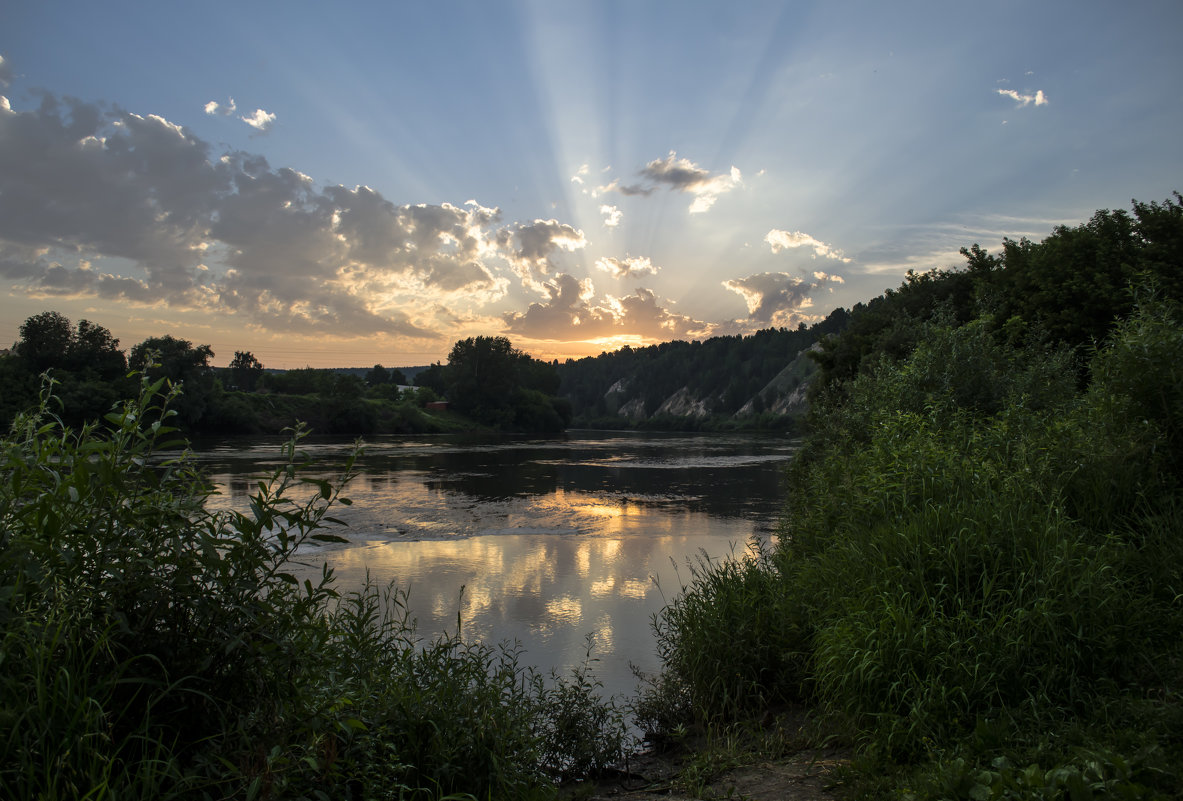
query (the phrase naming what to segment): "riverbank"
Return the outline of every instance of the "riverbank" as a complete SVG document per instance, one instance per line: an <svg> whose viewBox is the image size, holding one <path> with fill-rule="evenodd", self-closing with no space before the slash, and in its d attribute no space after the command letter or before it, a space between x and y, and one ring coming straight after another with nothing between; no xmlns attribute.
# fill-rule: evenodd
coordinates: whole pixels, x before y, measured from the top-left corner
<svg viewBox="0 0 1183 801"><path fill-rule="evenodd" d="M560 797L572 801L695 801L699 799L742 798L751 801L835 801L850 795L848 780L853 751L847 746L835 745L803 708L786 708L766 713L762 719L711 733L685 734L678 743L632 755L614 771L594 782L564 785Z"/></svg>

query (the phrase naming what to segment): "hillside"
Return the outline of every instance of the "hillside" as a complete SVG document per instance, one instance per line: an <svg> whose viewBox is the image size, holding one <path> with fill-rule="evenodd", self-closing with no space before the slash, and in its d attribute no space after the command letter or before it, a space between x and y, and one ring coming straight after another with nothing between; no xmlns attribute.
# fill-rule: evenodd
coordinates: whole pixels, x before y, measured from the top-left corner
<svg viewBox="0 0 1183 801"><path fill-rule="evenodd" d="M816 370L816 363L808 355L826 335L841 332L849 316L841 308L819 323L794 330L768 329L746 336L715 337L701 342L673 341L643 348L628 348L561 364L558 368L561 381L559 394L571 402L574 412L573 425L596 427L644 427L678 429L750 427L789 427L804 414L806 390Z"/></svg>

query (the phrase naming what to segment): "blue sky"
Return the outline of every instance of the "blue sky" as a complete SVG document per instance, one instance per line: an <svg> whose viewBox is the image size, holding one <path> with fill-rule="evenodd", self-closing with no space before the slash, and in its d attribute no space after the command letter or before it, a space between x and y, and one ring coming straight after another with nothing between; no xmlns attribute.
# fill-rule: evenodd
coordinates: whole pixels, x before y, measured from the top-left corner
<svg viewBox="0 0 1183 801"><path fill-rule="evenodd" d="M1129 208L1130 200L1164 200L1183 185L1178 131L1183 130L1183 4L1176 2L777 2L125 3L15 2L6 4L0 41L0 344L9 345L25 317L50 308L107 326L125 347L165 332L214 347L217 365L248 349L270 367L427 363L442 358L462 336L504 335L535 356L564 358L620 347L807 323L896 287L909 269L959 266L958 249L976 243L995 251L1004 237L1042 239L1058 224L1079 224L1099 208Z"/></svg>

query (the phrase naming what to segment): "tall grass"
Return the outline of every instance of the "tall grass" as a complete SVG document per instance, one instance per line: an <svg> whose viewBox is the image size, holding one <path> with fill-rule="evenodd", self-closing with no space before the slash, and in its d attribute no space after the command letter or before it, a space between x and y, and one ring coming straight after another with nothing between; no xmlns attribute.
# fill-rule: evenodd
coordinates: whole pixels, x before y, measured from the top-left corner
<svg viewBox="0 0 1183 801"><path fill-rule="evenodd" d="M73 431L55 415L51 383L37 409L19 417L0 445L0 792L5 799L245 798L549 798L560 778L591 774L615 760L626 746L619 707L601 699L598 684L587 669L544 683L514 647L468 642L456 635L423 642L407 619L405 598L394 589L372 586L341 597L327 568L318 580L298 583L286 567L298 549L316 541L336 541L331 513L354 470L352 457L337 482L301 478L300 430L285 444L282 465L257 483L248 511L209 511L204 504L211 491L186 456L162 459L177 391L144 381L140 396L96 423Z"/></svg>
<svg viewBox="0 0 1183 801"><path fill-rule="evenodd" d="M682 714L701 720L724 719L802 690L814 706L850 723L864 754L887 763L926 765L949 778L949 754L965 753L968 767L1002 757L1072 763L1075 744L1108 753L1104 765L1136 765L1120 792L1136 798L1143 765L1158 764L1153 780L1161 788L1179 789L1183 734L1178 687L1183 675L1183 580L1179 437L1183 392L1183 316L1175 306L1145 297L1138 310L1093 357L1088 390L1077 390L1077 369L1065 354L1036 345L1012 346L982 321L959 327L939 319L927 325L913 356L898 364L881 363L848 384L842 402L823 403L815 415L813 437L790 469L786 517L776 552L740 563L708 565L655 623L668 686L687 687ZM973 797L999 797L970 782ZM1120 749L1159 755L1140 761ZM1076 762L1078 780L1089 771Z"/></svg>

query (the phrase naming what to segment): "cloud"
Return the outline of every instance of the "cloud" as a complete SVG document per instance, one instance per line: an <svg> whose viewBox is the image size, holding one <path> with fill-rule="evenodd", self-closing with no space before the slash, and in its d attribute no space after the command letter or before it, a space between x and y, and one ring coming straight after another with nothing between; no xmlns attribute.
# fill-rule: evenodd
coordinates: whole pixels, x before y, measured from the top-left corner
<svg viewBox="0 0 1183 801"><path fill-rule="evenodd" d="M831 276L821 272L815 272L813 282L781 272L767 272L722 282L723 286L740 295L746 303L751 321L760 325L790 326L805 319L801 311L812 306L811 294L817 289L843 282L840 276Z"/></svg>
<svg viewBox="0 0 1183 801"><path fill-rule="evenodd" d="M599 269L610 274L616 279L634 278L647 275L656 275L658 268L653 265L648 257L627 257L623 260L609 257L597 259L595 266Z"/></svg>
<svg viewBox="0 0 1183 801"><path fill-rule="evenodd" d="M204 110L207 115L215 115L230 116L234 114L237 108L234 98L230 96L226 105L221 105L215 101L211 101L205 104Z"/></svg>
<svg viewBox="0 0 1183 801"><path fill-rule="evenodd" d="M572 175L571 182L582 185L584 183L583 176L587 175L589 171L589 165L585 163L578 168L575 175Z"/></svg>
<svg viewBox="0 0 1183 801"><path fill-rule="evenodd" d="M650 195L659 188L691 194L695 198L689 208L690 214L703 213L713 206L719 196L742 184L742 176L739 169L732 166L728 172L713 175L707 170L685 158L679 159L675 151L670 151L666 158L653 160L638 172L643 181L634 185L624 185L617 179L596 188L594 196L613 191L627 196Z"/></svg>
<svg viewBox="0 0 1183 801"><path fill-rule="evenodd" d="M46 94L32 111L0 107L0 276L26 294L118 299L165 308L234 315L262 329L347 337L389 333L429 339L441 338L444 314L469 314L468 308L505 297L514 271L536 279L556 271L558 254L585 247L583 232L552 219L503 226L499 210L475 203L395 205L370 187L319 186L297 170L272 167L263 156L240 151L215 153L208 143L158 115L143 116Z"/></svg>
<svg viewBox="0 0 1183 801"><path fill-rule="evenodd" d="M599 207L599 212L603 217L603 225L606 227L617 227L622 220L623 214L616 206L604 204Z"/></svg>
<svg viewBox="0 0 1183 801"><path fill-rule="evenodd" d="M10 63L0 54L0 88L4 88L10 85L13 78Z"/></svg>
<svg viewBox="0 0 1183 801"><path fill-rule="evenodd" d="M254 113L248 116L241 116L240 119L248 125L261 132L265 132L269 131L276 121L276 114L267 112L262 109L256 109Z"/></svg>
<svg viewBox="0 0 1183 801"><path fill-rule="evenodd" d="M555 255L560 251L572 252L584 248L588 243L582 231L553 219L547 220L536 219L533 223L515 225L501 230L497 237L497 243L526 285L540 292L546 292L541 280L556 271Z"/></svg>
<svg viewBox="0 0 1183 801"><path fill-rule="evenodd" d="M996 93L1002 96L1008 97L1015 101L1019 107L1025 107L1032 104L1039 106L1047 105L1049 101L1042 90L1038 90L1033 94L1024 94L1011 89L995 89Z"/></svg>
<svg viewBox="0 0 1183 801"><path fill-rule="evenodd" d="M571 342L593 340L629 334L653 341L709 336L713 329L709 324L672 312L663 305L652 291L640 287L635 294L621 298L607 297L598 303L593 303L594 291L590 281L581 281L568 274L560 274L546 284L548 299L543 303L532 303L524 313L508 312L502 317L508 333L536 340Z"/></svg>
<svg viewBox="0 0 1183 801"><path fill-rule="evenodd" d="M812 249L815 257L821 257L836 260L847 264L852 260L844 256L843 252L805 233L798 231L791 232L777 229L771 229L763 240L769 244L773 253L778 253L782 250L804 247Z"/></svg>

